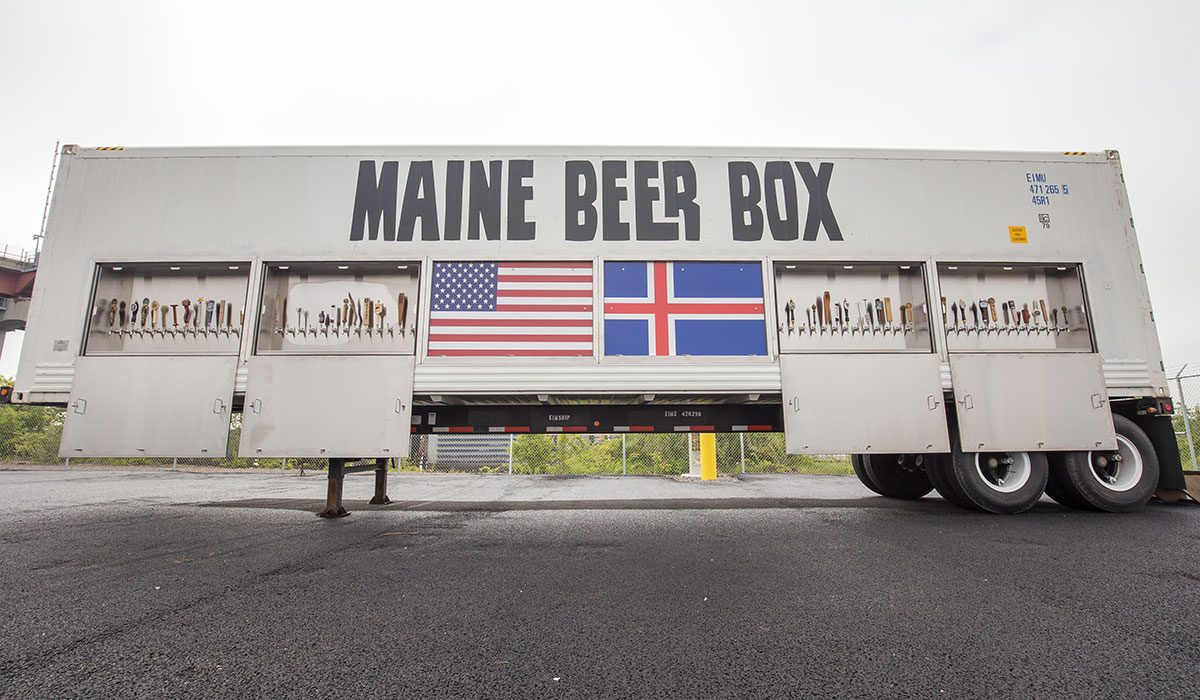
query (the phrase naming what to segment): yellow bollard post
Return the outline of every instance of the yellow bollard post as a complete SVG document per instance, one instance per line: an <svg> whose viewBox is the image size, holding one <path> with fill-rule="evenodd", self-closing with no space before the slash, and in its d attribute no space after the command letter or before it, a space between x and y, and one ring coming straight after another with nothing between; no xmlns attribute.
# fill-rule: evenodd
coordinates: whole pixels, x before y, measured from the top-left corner
<svg viewBox="0 0 1200 700"><path fill-rule="evenodd" d="M716 480L717 476L716 461L716 445L715 434L711 433L705 433L700 435L700 448L701 480L704 481Z"/></svg>

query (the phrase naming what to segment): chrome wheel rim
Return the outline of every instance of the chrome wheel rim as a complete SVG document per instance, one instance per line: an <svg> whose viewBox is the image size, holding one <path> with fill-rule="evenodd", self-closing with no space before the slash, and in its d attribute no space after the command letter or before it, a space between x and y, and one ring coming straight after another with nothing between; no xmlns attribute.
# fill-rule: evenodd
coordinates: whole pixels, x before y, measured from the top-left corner
<svg viewBox="0 0 1200 700"><path fill-rule="evenodd" d="M1144 465L1140 452L1126 436L1117 433L1117 451L1093 451L1088 453L1091 475L1104 489L1115 492L1124 492L1133 488L1140 482L1144 469Z"/></svg>
<svg viewBox="0 0 1200 700"><path fill-rule="evenodd" d="M983 483L992 490L1001 493L1012 493L1017 491L1028 483L1032 475L1032 462L1027 452L1004 452L1002 453L976 453L975 458L975 467L978 475Z"/></svg>

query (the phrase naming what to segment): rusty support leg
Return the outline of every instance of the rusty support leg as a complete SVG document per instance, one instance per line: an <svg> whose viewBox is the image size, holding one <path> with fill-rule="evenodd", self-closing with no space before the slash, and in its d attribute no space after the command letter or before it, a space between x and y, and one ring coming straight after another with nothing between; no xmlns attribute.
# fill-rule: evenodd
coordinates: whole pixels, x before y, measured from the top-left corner
<svg viewBox="0 0 1200 700"><path fill-rule="evenodd" d="M375 489L373 498L368 503L372 505L384 505L392 502L387 494L388 464L389 460L386 458L376 458L375 483Z"/></svg>
<svg viewBox="0 0 1200 700"><path fill-rule="evenodd" d="M330 458L329 463L329 469L326 508L317 515L323 518L340 518L350 514L342 506L342 494L345 459Z"/></svg>

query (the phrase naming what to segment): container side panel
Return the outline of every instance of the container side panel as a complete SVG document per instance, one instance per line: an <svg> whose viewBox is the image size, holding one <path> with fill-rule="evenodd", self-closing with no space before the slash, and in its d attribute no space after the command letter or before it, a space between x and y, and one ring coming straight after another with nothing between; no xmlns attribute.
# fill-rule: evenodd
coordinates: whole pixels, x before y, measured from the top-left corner
<svg viewBox="0 0 1200 700"><path fill-rule="evenodd" d="M1114 428L1106 396L1099 358L1095 355L1013 354L966 354L952 356L950 362L956 400L956 413L962 447L969 452L992 451L1052 451L1110 449L1116 446Z"/></svg>
<svg viewBox="0 0 1200 700"><path fill-rule="evenodd" d="M77 360L71 400L66 416L60 450L61 457L226 457L232 398L237 361L235 357L144 357L82 357Z"/></svg>
<svg viewBox="0 0 1200 700"><path fill-rule="evenodd" d="M882 354L860 355L789 354L781 357L785 426L787 451L791 454L851 453L913 453L948 452L949 446L937 355L927 354Z"/></svg>

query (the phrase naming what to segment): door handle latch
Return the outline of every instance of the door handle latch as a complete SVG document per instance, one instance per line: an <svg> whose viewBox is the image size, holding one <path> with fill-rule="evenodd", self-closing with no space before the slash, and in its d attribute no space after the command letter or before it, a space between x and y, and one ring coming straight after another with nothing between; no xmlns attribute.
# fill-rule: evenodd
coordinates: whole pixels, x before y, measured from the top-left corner
<svg viewBox="0 0 1200 700"><path fill-rule="evenodd" d="M224 413L227 408L221 398L216 398L213 407L213 413L220 415Z"/></svg>
<svg viewBox="0 0 1200 700"><path fill-rule="evenodd" d="M253 413L257 414L261 414L262 401L260 397L251 402L250 407Z"/></svg>
<svg viewBox="0 0 1200 700"><path fill-rule="evenodd" d="M1104 407L1105 401L1104 397L1098 393L1094 393L1091 397L1092 405L1094 409L1099 409Z"/></svg>
<svg viewBox="0 0 1200 700"><path fill-rule="evenodd" d="M74 413L79 414L84 414L86 411L87 403L86 399L82 398L78 398L71 406Z"/></svg>
<svg viewBox="0 0 1200 700"><path fill-rule="evenodd" d="M974 408L973 395L967 394L959 401L963 406L966 410L970 410Z"/></svg>
<svg viewBox="0 0 1200 700"><path fill-rule="evenodd" d="M930 411L936 410L940 405L940 399L933 395L927 395L927 406Z"/></svg>
<svg viewBox="0 0 1200 700"><path fill-rule="evenodd" d="M395 412L398 414L402 414L404 409L404 405L402 399L397 399L395 406Z"/></svg>

